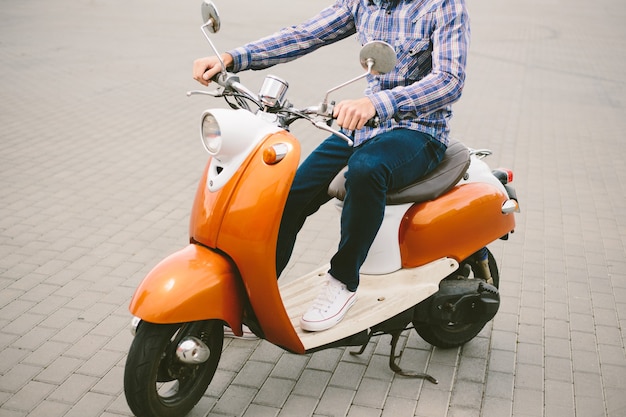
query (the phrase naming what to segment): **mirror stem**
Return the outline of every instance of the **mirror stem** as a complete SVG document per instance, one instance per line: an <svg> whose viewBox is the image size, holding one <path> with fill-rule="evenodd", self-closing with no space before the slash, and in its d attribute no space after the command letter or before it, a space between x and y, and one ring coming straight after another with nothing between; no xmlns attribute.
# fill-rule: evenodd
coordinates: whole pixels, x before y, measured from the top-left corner
<svg viewBox="0 0 626 417"><path fill-rule="evenodd" d="M348 81L335 87L328 90L320 107L321 112L325 113L327 110L328 100L328 96L333 92L355 82L363 78L372 73L372 69L375 63L374 59L369 58L365 61L367 65L367 72Z"/></svg>
<svg viewBox="0 0 626 417"><path fill-rule="evenodd" d="M356 77L333 88L327 91L322 104L321 105L321 111L326 113L328 101L328 96L333 92L344 87L357 81L365 77L370 74L370 71L366 72L366 73Z"/></svg>
<svg viewBox="0 0 626 417"><path fill-rule="evenodd" d="M224 80L227 76L226 66L221 56L211 40L207 32L206 31L209 27L213 25L213 20L211 19L201 26L201 30L209 44L214 53L217 57L221 65L221 73Z"/></svg>

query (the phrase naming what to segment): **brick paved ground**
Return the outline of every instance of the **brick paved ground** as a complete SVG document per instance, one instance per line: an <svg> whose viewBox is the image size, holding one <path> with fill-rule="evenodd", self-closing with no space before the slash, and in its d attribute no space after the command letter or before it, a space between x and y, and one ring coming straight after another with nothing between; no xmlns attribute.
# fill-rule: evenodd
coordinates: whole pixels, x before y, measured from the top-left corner
<svg viewBox="0 0 626 417"><path fill-rule="evenodd" d="M473 40L467 86L462 100L456 107L454 134L470 146L492 148L491 165L513 167L522 207L517 233L507 243L497 242L491 247L500 264L503 302L500 313L475 340L458 350L433 349L412 332L404 334L402 366L427 370L442 381L437 386L396 376L386 367L388 338L374 339L362 357L353 357L340 348L305 356L291 355L265 342L229 341L213 385L191 416L416 416L421 417L502 416L617 417L626 415L626 243L625 154L626 111L626 3L618 0L531 0L469 1L473 22ZM196 86L190 77L191 60L209 51L199 32L199 1L158 2L142 0L3 0L0 15L0 417L115 417L131 415L123 397L122 375L129 342L127 301L144 274L160 259L185 244L190 203L206 157L196 138L200 110L219 103L183 94ZM232 0L219 2L225 29L214 39L224 50L312 14L331 0L255 2ZM323 90L359 73L356 43L349 41L272 71L290 81L292 102L314 104ZM288 275L294 276L325 261L336 242L336 212L329 206L306 224ZM324 135L304 126L294 129L308 152ZM265 72L245 74L244 80L255 88Z"/></svg>

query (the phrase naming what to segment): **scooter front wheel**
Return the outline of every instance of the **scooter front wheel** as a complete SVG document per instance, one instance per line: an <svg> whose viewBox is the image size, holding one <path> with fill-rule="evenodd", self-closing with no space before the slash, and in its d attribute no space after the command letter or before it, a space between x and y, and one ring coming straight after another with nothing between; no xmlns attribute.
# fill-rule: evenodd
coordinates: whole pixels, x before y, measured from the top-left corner
<svg viewBox="0 0 626 417"><path fill-rule="evenodd" d="M212 380L220 360L223 344L223 323L218 320L205 321L177 324L156 324L145 322L140 323L128 354L124 374L124 387L127 403L134 414L138 417L180 417L186 415L202 397ZM192 359L181 359L176 349L186 340L194 340L200 347L200 355Z"/></svg>

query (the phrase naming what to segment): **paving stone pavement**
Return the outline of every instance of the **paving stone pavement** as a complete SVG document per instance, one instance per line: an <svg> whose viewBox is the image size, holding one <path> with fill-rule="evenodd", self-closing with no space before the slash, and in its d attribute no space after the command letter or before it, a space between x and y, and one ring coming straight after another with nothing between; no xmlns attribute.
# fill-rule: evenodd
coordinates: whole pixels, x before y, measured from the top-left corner
<svg viewBox="0 0 626 417"><path fill-rule="evenodd" d="M624 159L626 123L626 3L620 0L468 1L473 24L473 39L465 93L455 108L454 135L471 147L493 149L490 165L512 167L523 211L512 239L491 245L501 270L502 310L477 338L457 350L432 349L411 330L402 336L402 366L429 372L440 380L439 385L396 376L386 367L389 338L375 338L360 357L350 356L347 349L333 349L305 356L292 355L265 342L228 341L215 380L190 416L392 416L443 417L482 416L626 417L626 172ZM189 208L206 158L197 138L199 115L204 108L223 104L184 94L197 86L191 79L191 60L209 53L200 31L199 1L95 0L2 0L0 12L0 417L118 417L131 415L123 395L122 379L125 356L130 343L128 301L141 278L162 258L186 244ZM290 99L298 105L315 104L326 89L359 74L357 43L349 40L282 67L242 75L248 86L257 87L266 73L274 73L290 81ZM213 39L221 49L230 48L311 15L332 1L219 1L224 30ZM286 276L296 276L327 261L337 240L337 212L326 206L306 224ZM306 154L324 135L308 126L296 126L293 133L301 137Z"/></svg>

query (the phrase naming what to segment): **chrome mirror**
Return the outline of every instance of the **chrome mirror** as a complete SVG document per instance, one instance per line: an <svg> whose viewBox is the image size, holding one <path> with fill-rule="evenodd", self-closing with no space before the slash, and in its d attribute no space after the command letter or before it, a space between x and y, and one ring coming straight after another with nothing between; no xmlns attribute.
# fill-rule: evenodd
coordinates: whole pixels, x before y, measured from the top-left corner
<svg viewBox="0 0 626 417"><path fill-rule="evenodd" d="M217 56L222 66L221 74L224 78L227 76L226 67L217 49L210 38L209 33L213 34L219 32L221 25L221 21L216 7L211 0L203 0L201 7L202 18L204 23L201 27L201 30L216 56Z"/></svg>
<svg viewBox="0 0 626 417"><path fill-rule="evenodd" d="M364 45L360 52L360 61L361 65L368 73L377 75L382 74L386 74L394 69L396 62L396 55L395 51L391 45L382 41L373 41Z"/></svg>
<svg viewBox="0 0 626 417"><path fill-rule="evenodd" d="M212 1L208 0L204 0L201 6L202 20L203 18L204 25L210 33L216 33L220 30L221 24L219 14L215 6Z"/></svg>
<svg viewBox="0 0 626 417"><path fill-rule="evenodd" d="M325 112L328 107L328 96L333 92L357 81L365 77L370 74L377 75L388 73L394 69L397 59L395 51L391 45L382 41L373 41L364 45L360 52L360 62L362 66L367 72L327 91L324 99L320 106L320 111Z"/></svg>

